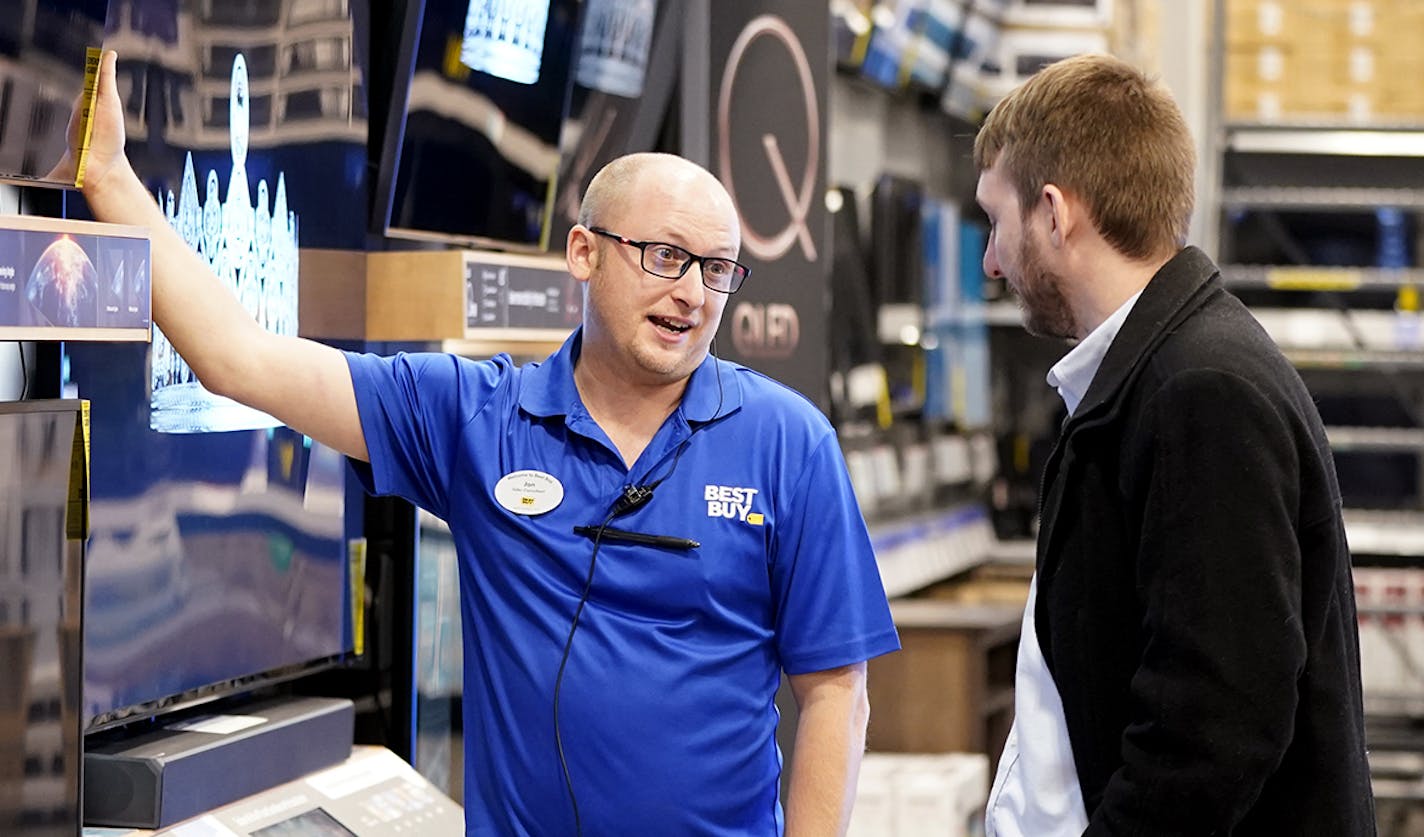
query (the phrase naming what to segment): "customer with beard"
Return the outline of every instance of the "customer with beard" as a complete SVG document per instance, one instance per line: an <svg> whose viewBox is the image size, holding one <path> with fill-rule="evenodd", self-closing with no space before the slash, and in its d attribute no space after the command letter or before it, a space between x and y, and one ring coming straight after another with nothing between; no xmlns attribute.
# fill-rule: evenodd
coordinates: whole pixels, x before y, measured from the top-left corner
<svg viewBox="0 0 1424 837"><path fill-rule="evenodd" d="M1181 113L1167 92L1122 61L1087 55L1050 65L1004 99L990 113L976 140L977 198L992 224L983 266L1019 294L1028 331L1077 343L1048 374L1070 413L1046 466L1035 575L1024 617L1016 684L1016 719L1001 759L986 814L988 835L1373 834L1375 827L1365 747L1353 583L1331 453L1317 410L1300 377L1243 305L1223 289L1216 266L1185 240L1193 203L1194 146Z"/></svg>

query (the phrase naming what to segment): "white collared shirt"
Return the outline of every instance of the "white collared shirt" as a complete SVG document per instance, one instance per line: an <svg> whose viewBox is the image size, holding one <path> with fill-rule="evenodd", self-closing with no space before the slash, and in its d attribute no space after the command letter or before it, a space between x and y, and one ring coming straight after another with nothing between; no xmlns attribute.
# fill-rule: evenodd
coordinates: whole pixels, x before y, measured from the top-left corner
<svg viewBox="0 0 1424 837"><path fill-rule="evenodd" d="M1060 697L1037 640L1034 614L1037 590L1036 573L1032 580L1021 629L1015 676L1015 718L1000 759L985 815L985 837L1076 837L1086 829L1087 820ZM1076 411L1121 326L1141 294L1140 290L1066 354L1047 374L1047 383L1056 388L1071 414Z"/></svg>

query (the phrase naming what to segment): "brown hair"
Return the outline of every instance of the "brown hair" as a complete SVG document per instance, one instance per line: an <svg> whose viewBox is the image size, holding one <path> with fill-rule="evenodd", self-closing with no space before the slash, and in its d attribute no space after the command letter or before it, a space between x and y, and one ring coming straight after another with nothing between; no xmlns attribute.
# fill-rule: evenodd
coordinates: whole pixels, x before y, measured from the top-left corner
<svg viewBox="0 0 1424 837"><path fill-rule="evenodd" d="M1005 178L1014 186L1025 214L1035 205L1044 185L1051 183L1083 200L1098 231L1120 253L1135 260L1169 255L1184 246L1194 201L1195 148L1182 113L1166 89L1130 65L1109 55L1082 55L1050 64L1000 101L989 114L975 140L974 161L979 172L992 167L1002 154Z"/></svg>

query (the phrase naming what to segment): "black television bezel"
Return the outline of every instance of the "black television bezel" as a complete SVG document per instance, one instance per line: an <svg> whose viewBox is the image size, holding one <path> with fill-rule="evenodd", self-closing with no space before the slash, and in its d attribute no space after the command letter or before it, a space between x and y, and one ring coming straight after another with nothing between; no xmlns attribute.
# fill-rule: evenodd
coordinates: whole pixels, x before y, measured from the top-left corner
<svg viewBox="0 0 1424 837"><path fill-rule="evenodd" d="M420 41L426 0L403 0L403 15L391 70L390 83L381 141L375 161L375 178L370 190L371 202L370 233L380 236L387 235L395 194L395 180L404 139L404 124L417 47Z"/></svg>
<svg viewBox="0 0 1424 837"><path fill-rule="evenodd" d="M344 566L345 582L343 623L349 628L349 633L343 630L343 648L337 652L213 681L148 699L120 705L86 719L84 707L80 707L81 735L103 740L107 734L125 734L124 730L146 722L158 722L204 705L234 699L323 672L350 666L371 658L370 632L363 647L355 609L359 603L352 598L353 580L351 576L360 566L352 557L350 535L364 536L364 529L350 529L354 519L359 527L364 508L352 504L353 496L367 503L364 492L356 486L349 465L343 465L345 501L343 508L342 562ZM55 342L53 353L44 353L36 361L37 381L56 381L55 392L60 391L65 383L62 371L70 363L67 343ZM83 592L87 603L89 580L86 571ZM145 421L143 433L165 435L149 428ZM76 398L93 402L91 398L81 393ZM148 344L145 355L151 357L152 344ZM262 432L257 430L244 430L237 433ZM369 607L372 601L364 600L364 606ZM37 387L44 395L48 389Z"/></svg>
<svg viewBox="0 0 1424 837"><path fill-rule="evenodd" d="M78 682L74 717L70 720L77 750L73 755L82 761L83 739L88 730L83 721L83 697L85 650L84 637L86 614L83 605L86 592L87 575L84 569L84 551L88 548L85 540L70 537L66 537L62 543L67 555L77 548L80 557L75 568L75 577L70 579L67 565L62 564L56 583L61 586L63 595L78 595L79 604L77 616L78 646L74 661L79 670L73 673ZM10 416L40 413L53 414L73 413L75 434L83 434L84 413L87 407L83 399L43 397L0 402L0 415ZM84 785L81 769L74 769L72 780L66 780L65 793L65 808L72 808L75 814L82 816ZM70 508L66 509L65 524L69 528L69 515L75 514L71 497ZM64 709L62 696L59 722L64 725ZM22 826L20 837L37 829L33 826L27 829ZM26 706L26 728L33 721ZM61 679L67 674L61 661L60 674ZM30 777L20 776L22 782ZM71 773L66 769L66 777Z"/></svg>
<svg viewBox="0 0 1424 837"><path fill-rule="evenodd" d="M406 0L403 12L401 25L399 42L394 51L391 82L379 155L375 162L376 174L371 189L371 234L400 242L497 250L518 253L540 254L549 252L554 224L555 208L563 162L550 174L538 243L503 238L392 226L391 219L395 203L397 181L405 138L410 88L426 16L428 0ZM568 120L577 71L577 57L570 56L569 70L562 96L562 122ZM584 11L585 0L570 0L577 16L574 23L573 46L576 53L585 20Z"/></svg>
<svg viewBox="0 0 1424 837"><path fill-rule="evenodd" d="M151 720L160 715L171 715L200 706L289 682L338 667L362 658L351 649L340 654L317 658L287 666L208 684L164 697L120 707L96 715L81 727L84 736L128 727L133 724Z"/></svg>

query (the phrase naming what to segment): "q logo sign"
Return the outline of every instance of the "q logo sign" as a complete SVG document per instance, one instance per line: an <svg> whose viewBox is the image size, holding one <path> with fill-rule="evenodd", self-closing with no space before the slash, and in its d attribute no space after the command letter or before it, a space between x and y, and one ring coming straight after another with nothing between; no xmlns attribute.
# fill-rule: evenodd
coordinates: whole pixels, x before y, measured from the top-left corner
<svg viewBox="0 0 1424 837"><path fill-rule="evenodd" d="M750 253L767 263L777 261L797 244L808 262L817 261L816 245L806 221L814 200L819 163L820 124L816 89L811 67L797 35L782 18L772 15L762 15L750 21L737 38L730 49L721 81L717 109L719 177L737 203L743 226L743 242ZM756 230L747 222L733 177L731 127L732 91L749 46L762 37L773 39L785 49L796 69L804 102L807 146L799 185L793 182L776 136L770 133L762 134L761 143L787 214L786 223L778 230L769 234Z"/></svg>

